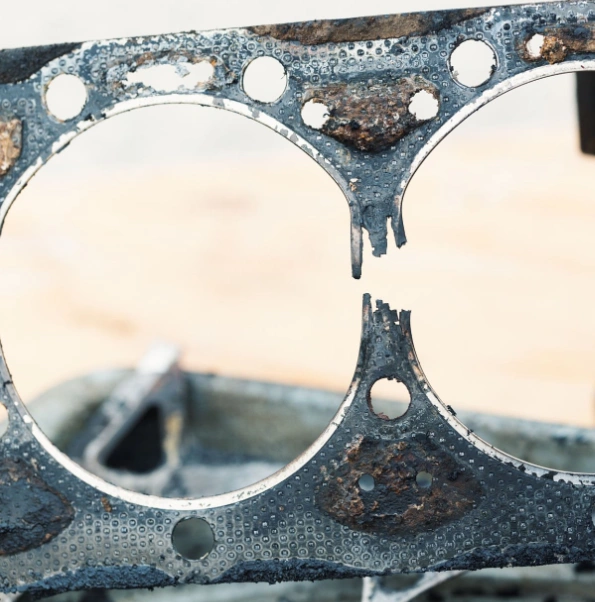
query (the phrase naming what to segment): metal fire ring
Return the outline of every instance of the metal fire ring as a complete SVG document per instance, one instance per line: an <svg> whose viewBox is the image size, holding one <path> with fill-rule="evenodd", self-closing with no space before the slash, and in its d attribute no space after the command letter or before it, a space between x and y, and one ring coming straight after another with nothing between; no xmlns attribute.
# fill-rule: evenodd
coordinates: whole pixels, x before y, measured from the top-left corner
<svg viewBox="0 0 595 602"><path fill-rule="evenodd" d="M195 498L169 498L132 492L88 471L49 442L19 398L2 357L0 371L9 423L0 443L0 589L5 592L54 592L84 588L151 587L182 583L271 582L595 561L595 475L547 470L504 454L475 436L437 396L422 371L413 346L409 313L365 297L362 336L356 371L344 400L322 435L304 453L270 477L232 492ZM369 234L375 256L386 252L389 219L397 247L405 242L400 202L408 182L427 154L466 117L506 91L537 79L564 72L580 72L581 130L584 151L594 151L593 79L586 71L595 68L595 2L559 2L533 5L425 13L143 37L0 51L0 221L33 174L76 136L104 119L131 109L162 103L192 103L236 112L272 128L311 155L341 186L351 210L352 274L360 277L363 229ZM369 390L382 377L404 382L412 398L405 415L393 421L372 411ZM192 520L202 523L212 544L194 559L176 549L171 538ZM482 78L468 77L458 62L469 45L487 60ZM149 361L134 386L148 392L159 383ZM250 71L272 72L271 83L284 81L277 91L258 88ZM132 390L122 393L122 408L136 394ZM68 90L66 105L60 103L60 90ZM174 408L169 419L180 420Z"/></svg>

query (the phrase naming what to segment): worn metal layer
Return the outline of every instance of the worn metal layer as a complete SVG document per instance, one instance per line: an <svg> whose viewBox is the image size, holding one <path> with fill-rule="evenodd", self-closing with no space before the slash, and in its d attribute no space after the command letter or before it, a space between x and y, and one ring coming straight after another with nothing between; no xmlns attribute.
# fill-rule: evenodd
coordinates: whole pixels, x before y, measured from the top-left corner
<svg viewBox="0 0 595 602"><path fill-rule="evenodd" d="M439 400L421 370L412 344L408 312L397 313L380 301L375 310L366 298L359 361L348 394L324 433L304 454L271 477L233 493L195 499L166 499L127 491L87 472L57 449L38 428L18 396L1 355L2 400L9 412L9 428L0 440L0 481L2 500L18 499L20 507L0 504L0 591L44 592L94 588L151 587L174 584L319 579L418 571L459 570L595 560L595 476L546 470L502 454L473 435ZM595 69L595 2L559 2L543 4L270 27L144 37L0 52L0 123L4 124L0 186L0 221L33 174L75 137L98 122L127 110L165 102L191 103L233 111L269 126L311 155L342 187L351 209L353 274L360 275L363 228L368 232L376 255L385 253L389 220L398 245L405 243L401 214L402 195L414 171L440 140L468 115L511 88L552 74ZM248 96L243 73L260 56L274 57L287 73L287 88L269 103ZM490 46L495 58L482 85L462 86L450 62L452 51L469 39ZM197 516L211 526L215 546L200 560L185 559L174 548L171 537L178 521ZM371 386L380 378L395 378L407 385L412 401L403 417L392 421L373 413L369 400ZM53 109L47 92L58 75L77 77L86 94L86 101L72 114ZM304 104L324 103L328 111L320 123L304 118ZM419 94L437 108L433 118L413 107Z"/></svg>

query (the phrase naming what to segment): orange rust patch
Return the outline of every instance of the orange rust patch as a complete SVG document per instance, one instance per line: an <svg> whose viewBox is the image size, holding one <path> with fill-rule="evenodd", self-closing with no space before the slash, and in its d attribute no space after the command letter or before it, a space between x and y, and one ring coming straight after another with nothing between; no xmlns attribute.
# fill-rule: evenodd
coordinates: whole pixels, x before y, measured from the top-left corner
<svg viewBox="0 0 595 602"><path fill-rule="evenodd" d="M22 122L18 119L14 118L9 120L0 120L0 177L6 175L14 165L21 153L22 145Z"/></svg>
<svg viewBox="0 0 595 602"><path fill-rule="evenodd" d="M524 41L521 51L522 55L526 61L533 62L544 59L551 64L559 63L565 60L569 55L595 53L595 23L588 23L573 27L564 26L562 27L548 27L543 32L544 40L538 56L533 56L529 54L526 48L526 44L528 40Z"/></svg>
<svg viewBox="0 0 595 602"><path fill-rule="evenodd" d="M357 82L309 90L304 97L304 103L311 101L322 103L327 107L329 117L320 130L342 143L365 152L380 152L389 148L408 133L427 121L420 120L410 113L409 106L414 95L421 91L426 91L439 101L439 90L420 75L408 78L402 78L394 82L380 82L371 84L367 81Z"/></svg>
<svg viewBox="0 0 595 602"><path fill-rule="evenodd" d="M373 533L392 535L423 532L443 525L460 518L479 504L483 492L479 484L467 469L445 450L430 441L422 434L415 439L409 438L391 442L363 437L358 437L346 450L342 458L321 468L324 483L316 491L316 504L331 517L355 530ZM360 489L359 480L364 474L374 478L374 487L370 492ZM431 486L427 487L418 484L416 478L420 472L426 472L433 476Z"/></svg>

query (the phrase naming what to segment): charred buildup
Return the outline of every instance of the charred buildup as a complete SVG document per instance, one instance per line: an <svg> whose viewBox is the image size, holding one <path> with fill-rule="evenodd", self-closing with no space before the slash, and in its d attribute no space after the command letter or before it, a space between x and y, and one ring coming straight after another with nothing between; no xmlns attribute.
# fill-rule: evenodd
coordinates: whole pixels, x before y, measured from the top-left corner
<svg viewBox="0 0 595 602"><path fill-rule="evenodd" d="M0 465L0 556L11 555L38 547L51 540L65 529L73 520L74 510L64 496L47 485L38 475L34 468L21 459L13 460L5 458Z"/></svg>
<svg viewBox="0 0 595 602"><path fill-rule="evenodd" d="M281 41L295 41L305 45L318 45L330 43L337 43L376 40L390 38L401 38L413 36L422 36L430 33L434 33L462 22L485 14L489 9L481 8L447 11L377 16L362 18L335 20L325 20L252 27L248 30L260 36L268 36Z"/></svg>
<svg viewBox="0 0 595 602"><path fill-rule="evenodd" d="M375 82L361 81L308 91L305 97L305 102L311 101L323 103L327 108L329 116L321 131L342 143L364 152L380 152L389 148L411 131L426 122L417 118L409 111L409 106L415 94L421 91L427 91L438 100L440 91L420 75L408 78L402 78L394 82Z"/></svg>

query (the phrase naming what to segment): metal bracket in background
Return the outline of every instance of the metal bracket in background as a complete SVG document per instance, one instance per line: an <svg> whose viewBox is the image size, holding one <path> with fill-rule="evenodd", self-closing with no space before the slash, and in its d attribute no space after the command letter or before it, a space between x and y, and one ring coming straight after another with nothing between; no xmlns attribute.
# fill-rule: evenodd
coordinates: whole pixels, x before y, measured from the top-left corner
<svg viewBox="0 0 595 602"><path fill-rule="evenodd" d="M18 396L2 356L0 366L9 425L0 443L0 588L4 591L58 591L99 587L149 587L189 583L299 580L577 562L595 560L595 476L548 470L508 456L480 440L438 398L423 373L413 347L409 315L365 298L359 363L347 395L327 429L305 453L271 477L229 493L198 498L166 498L132 492L92 474L57 449L41 431ZM429 152L467 116L512 88L553 74L595 70L595 2L557 2L543 4L414 14L176 34L0 51L0 221L33 174L77 135L113 115L136 108L166 102L192 103L236 112L274 129L313 157L342 188L351 211L352 273L359 278L362 262L362 233L366 229L376 256L386 252L389 222L398 247L405 242L401 208L406 184ZM373 411L369 389L380 378L396 379L406 384L412 400L406 413L395 421ZM191 518L208 525L213 546L198 559L183 555L171 542L176 528ZM249 83L249 72L263 56L283 69L287 84L268 102ZM474 82L462 77L454 53L471 41L491 57L484 79ZM73 114L57 111L50 100L59 79L83 92L81 105Z"/></svg>

